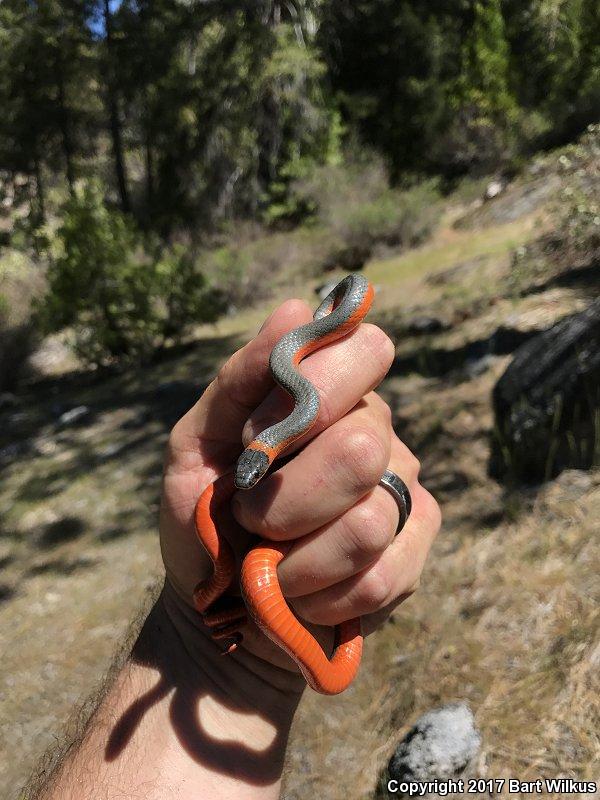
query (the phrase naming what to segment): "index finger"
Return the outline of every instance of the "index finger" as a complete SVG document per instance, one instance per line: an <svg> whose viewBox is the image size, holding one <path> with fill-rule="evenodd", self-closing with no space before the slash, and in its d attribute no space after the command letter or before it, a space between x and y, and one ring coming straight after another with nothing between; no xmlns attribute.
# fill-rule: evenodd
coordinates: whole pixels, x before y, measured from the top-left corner
<svg viewBox="0 0 600 800"><path fill-rule="evenodd" d="M390 368L395 352L393 343L379 327L368 323L363 323L345 337L316 351L301 362L300 371L315 387L319 393L320 405L316 420L307 433L293 443L287 452L295 451L340 419L381 382ZM242 435L244 446L248 445L254 437L274 423L286 417L293 407L293 401L283 389L275 387L249 417L244 427Z"/></svg>
<svg viewBox="0 0 600 800"><path fill-rule="evenodd" d="M207 449L219 450L225 459L234 457L241 450L242 430L250 414L273 387L274 383L269 368L269 355L275 343L288 331L311 320L312 314L307 304L299 300L289 300L277 308L265 322L256 337L230 357L193 407L179 420L171 431L164 473L195 470L204 465L208 456Z"/></svg>

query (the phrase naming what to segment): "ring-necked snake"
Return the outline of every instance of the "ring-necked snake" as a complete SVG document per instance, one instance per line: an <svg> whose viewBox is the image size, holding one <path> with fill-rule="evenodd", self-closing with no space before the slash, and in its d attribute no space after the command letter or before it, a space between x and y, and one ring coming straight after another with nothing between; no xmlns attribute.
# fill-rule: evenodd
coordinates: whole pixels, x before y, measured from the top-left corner
<svg viewBox="0 0 600 800"><path fill-rule="evenodd" d="M275 381L294 397L295 404L292 412L282 421L266 429L252 441L239 457L234 473L223 476L206 488L198 500L195 512L196 531L215 566L213 574L197 586L194 595L195 606L211 629L213 638L233 641L227 651L232 651L242 640L240 629L246 621L246 610L264 633L295 660L309 685L319 693L337 694L349 686L358 671L362 652L361 618L352 619L337 626L334 652L330 660L318 642L292 613L281 591L276 568L285 555L286 547L263 539L246 554L241 566L240 587L245 606L218 612L207 613L214 602L233 587L236 572L233 552L227 541L219 535L215 518L220 505L229 501L235 489L249 489L263 477L273 462L289 445L308 431L316 420L319 408L319 396L314 386L298 370L299 361L315 350L346 335L360 324L371 306L373 295L372 285L361 276L351 275L341 281L316 310L312 321L285 334L275 345L270 355L270 368Z"/></svg>

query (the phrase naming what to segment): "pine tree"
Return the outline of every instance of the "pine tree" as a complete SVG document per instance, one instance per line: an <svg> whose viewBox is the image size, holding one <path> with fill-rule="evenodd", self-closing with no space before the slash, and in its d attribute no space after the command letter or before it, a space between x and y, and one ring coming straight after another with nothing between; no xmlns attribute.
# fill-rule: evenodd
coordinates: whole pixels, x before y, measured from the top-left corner
<svg viewBox="0 0 600 800"><path fill-rule="evenodd" d="M515 109L516 105L509 89L509 51L500 0L476 0L473 11L473 23L462 49L462 71L456 88L456 100L460 105L469 104L479 108L482 113L494 115L509 114Z"/></svg>

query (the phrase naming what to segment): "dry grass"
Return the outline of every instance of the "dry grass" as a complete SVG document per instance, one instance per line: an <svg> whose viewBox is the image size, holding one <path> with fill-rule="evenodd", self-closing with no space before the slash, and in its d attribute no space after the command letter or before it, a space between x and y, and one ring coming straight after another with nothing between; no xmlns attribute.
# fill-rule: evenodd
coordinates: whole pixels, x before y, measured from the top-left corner
<svg viewBox="0 0 600 800"><path fill-rule="evenodd" d="M381 390L395 412L397 431L423 459L423 482L439 498L445 521L419 590L368 643L365 667L350 694L325 702L313 695L306 697L290 749L284 794L285 800L300 800L315 793L324 800L372 799L392 751L418 715L433 707L463 699L472 706L484 741L477 776L528 780L560 776L597 781L600 758L600 613L600 545L596 534L600 508L600 474L567 472L538 492L506 492L487 477L488 439L492 424L490 392L509 359L503 356L477 379L453 374L441 379L410 375L388 379ZM543 211L524 219L468 234L447 229L418 251L367 267L369 278L386 286L382 305L390 324L403 296L403 314L422 309L454 319L452 331L425 338L425 347L458 347L487 335L511 316L520 318L516 327L545 327L585 303L585 293L573 287L517 298L505 295L511 248L550 223ZM427 279L455 266L441 299L439 283ZM484 308L460 321L464 309L475 308L482 298ZM399 342L399 353L420 345L410 340Z"/></svg>
<svg viewBox="0 0 600 800"><path fill-rule="evenodd" d="M395 745L418 715L431 708L459 699L471 703L484 740L478 775L485 777L519 777L525 780L562 775L592 780L600 754L598 715L598 665L600 642L597 521L600 510L600 474L566 473L536 497L531 494L504 495L498 486L485 478L486 436L491 421L487 403L493 375L450 387L439 381L412 378L390 381L385 387L389 400L403 396L401 427L409 439L434 442L424 447L424 482L440 497L446 521L433 551L421 588L368 643L366 664L350 695L325 703L313 695L305 699L290 752L285 799L296 800L306 797L306 787L314 786L324 800L369 798Z"/></svg>

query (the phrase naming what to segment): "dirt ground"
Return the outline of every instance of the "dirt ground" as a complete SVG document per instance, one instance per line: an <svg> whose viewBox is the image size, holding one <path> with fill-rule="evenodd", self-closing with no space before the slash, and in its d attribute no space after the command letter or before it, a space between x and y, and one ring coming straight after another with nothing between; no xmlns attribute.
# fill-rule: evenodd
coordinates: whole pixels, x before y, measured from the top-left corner
<svg viewBox="0 0 600 800"><path fill-rule="evenodd" d="M492 388L519 342L587 303L598 287L560 281L517 294L509 290L513 251L552 224L541 187L527 193L518 181L494 204L451 210L434 239L417 250L368 264L364 272L379 288L374 315L397 341L397 358L380 391L393 409L396 429L423 462L422 480L443 506L444 524L418 591L368 643L359 679L339 698L305 695L294 727L283 794L285 800L372 798L393 747L420 713L459 699L469 702L484 740L477 770L480 777L533 779L560 776L591 780L600 778L599 676L600 672L599 564L600 473L568 471L539 489L506 490L487 476L488 441L493 422L489 398ZM161 573L156 526L162 451L170 427L194 401L224 358L249 337L275 302L202 331L196 341L145 369L107 376L74 371L41 379L0 409L0 751L0 799L16 799L41 754L56 741L67 718L103 678L122 637ZM410 321L425 315L440 321L442 329L415 332ZM309 285L286 290L316 302Z"/></svg>

